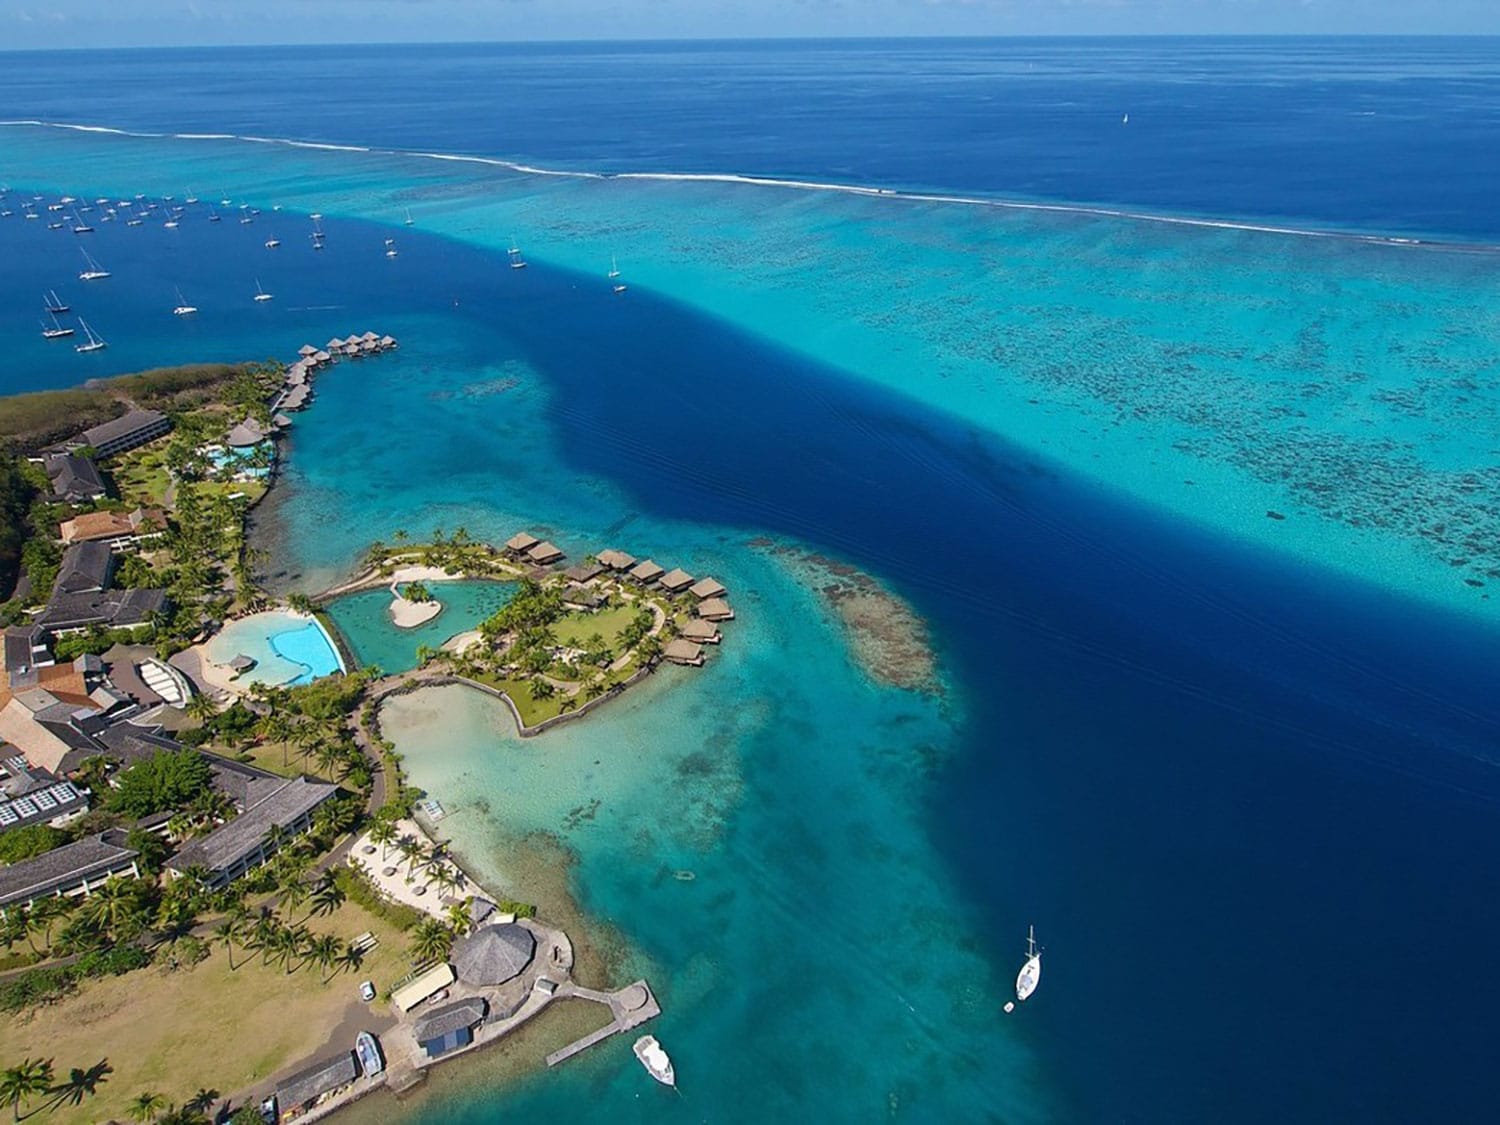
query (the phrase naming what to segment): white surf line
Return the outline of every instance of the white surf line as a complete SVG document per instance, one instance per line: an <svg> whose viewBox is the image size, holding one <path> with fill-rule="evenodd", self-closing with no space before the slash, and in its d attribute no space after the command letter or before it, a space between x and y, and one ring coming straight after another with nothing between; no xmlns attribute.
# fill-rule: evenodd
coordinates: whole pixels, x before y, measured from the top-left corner
<svg viewBox="0 0 1500 1125"><path fill-rule="evenodd" d="M835 193L952 205L1085 216L1189 227L1359 242L1386 246L1441 249L1474 252L1500 252L1500 245L1288 226L1204 217L1170 215L1093 205L1039 202L914 191L863 185L767 177L733 173L599 172L543 168L494 157L336 144L249 135L143 132L104 126L22 119L0 121L0 127L51 128L149 139L224 140L316 150L392 156L495 167L529 175L577 179L717 183Z"/></svg>

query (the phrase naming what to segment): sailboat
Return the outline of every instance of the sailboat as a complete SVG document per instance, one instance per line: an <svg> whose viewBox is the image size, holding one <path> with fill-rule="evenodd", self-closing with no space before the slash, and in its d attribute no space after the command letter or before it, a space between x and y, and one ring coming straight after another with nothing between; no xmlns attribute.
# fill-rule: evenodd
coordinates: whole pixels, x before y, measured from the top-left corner
<svg viewBox="0 0 1500 1125"><path fill-rule="evenodd" d="M45 295L45 302L47 311L52 314L65 313L70 311L70 306L65 303L56 295L55 290L49 290Z"/></svg>
<svg viewBox="0 0 1500 1125"><path fill-rule="evenodd" d="M516 243L513 236L511 245L508 251L510 259L510 267L513 269L522 269L527 267L528 263L523 260L520 249Z"/></svg>
<svg viewBox="0 0 1500 1125"><path fill-rule="evenodd" d="M257 293L255 297L253 298L255 302L263 302L270 301L273 295L264 291L257 278L255 282Z"/></svg>
<svg viewBox="0 0 1500 1125"><path fill-rule="evenodd" d="M176 292L179 303L173 310L174 315L183 316L194 314L198 312L198 308L187 303L180 289L177 287Z"/></svg>
<svg viewBox="0 0 1500 1125"><path fill-rule="evenodd" d="M394 258L399 256L394 244L394 239L388 238L384 240L386 245L385 256L388 258Z"/></svg>
<svg viewBox="0 0 1500 1125"><path fill-rule="evenodd" d="M616 295L627 291L628 286L617 281L621 274L615 257L612 254L611 264L611 268L607 276L612 281L616 282L613 286L613 291Z"/></svg>
<svg viewBox="0 0 1500 1125"><path fill-rule="evenodd" d="M73 217L74 223L73 229L74 233L92 233L95 229L87 223L75 212Z"/></svg>
<svg viewBox="0 0 1500 1125"><path fill-rule="evenodd" d="M87 251L80 248L86 260L87 268L79 274L80 280L87 281L105 279L111 276L110 272L103 269L101 265L89 255Z"/></svg>
<svg viewBox="0 0 1500 1125"><path fill-rule="evenodd" d="M188 192L184 202L188 205L194 205L200 201L189 187Z"/></svg>
<svg viewBox="0 0 1500 1125"><path fill-rule="evenodd" d="M221 221L221 217L211 205L208 221L212 223L217 223Z"/></svg>
<svg viewBox="0 0 1500 1125"><path fill-rule="evenodd" d="M1025 1001L1034 993L1039 984L1041 973L1041 951L1037 948L1034 938L1034 926L1028 926L1028 949L1027 958L1018 974L1016 981L1016 995L1018 1001Z"/></svg>
<svg viewBox="0 0 1500 1125"><path fill-rule="evenodd" d="M81 353L87 353L102 350L108 346L104 340L95 335L85 321L80 316L79 321L89 339L87 343L75 346L75 351Z"/></svg>
<svg viewBox="0 0 1500 1125"><path fill-rule="evenodd" d="M42 322L44 326L42 333L43 339L57 339L74 335L74 328L61 326L55 314L49 313L51 320L51 327L47 326L46 322Z"/></svg>
<svg viewBox="0 0 1500 1125"><path fill-rule="evenodd" d="M178 213L172 212L167 220L163 223L164 229L177 229L179 225L180 217Z"/></svg>
<svg viewBox="0 0 1500 1125"><path fill-rule="evenodd" d="M405 225L410 226L415 225L409 207L405 209L405 220L404 218Z"/></svg>
<svg viewBox="0 0 1500 1125"><path fill-rule="evenodd" d="M264 244L265 248L272 249L278 248L281 244L280 239L273 237L266 240Z"/></svg>

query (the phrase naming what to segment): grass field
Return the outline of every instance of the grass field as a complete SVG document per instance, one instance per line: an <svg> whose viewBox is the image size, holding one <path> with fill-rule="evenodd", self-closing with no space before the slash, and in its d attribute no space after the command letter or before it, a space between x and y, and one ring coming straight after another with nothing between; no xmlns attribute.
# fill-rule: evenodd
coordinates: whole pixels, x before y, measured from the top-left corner
<svg viewBox="0 0 1500 1125"><path fill-rule="evenodd" d="M596 613L571 613L562 617L551 626L553 634L561 644L581 648L589 637L597 633L618 654L621 634L641 607L635 603L627 603L620 606L602 610Z"/></svg>
<svg viewBox="0 0 1500 1125"><path fill-rule="evenodd" d="M295 1064L330 1051L332 1037L347 1021L362 1017L373 1029L385 1011L358 1001L357 983L368 978L382 991L409 969L403 934L349 902L331 917L308 920L309 929L347 939L369 930L380 939L357 972L341 971L325 984L317 966L307 965L289 975L280 965L264 966L259 955L235 948L233 972L223 946L215 944L210 957L188 971L169 972L152 967L119 977L86 982L79 993L54 1005L8 1018L0 1026L0 1066L14 1065L24 1058L51 1058L60 1076L106 1059L114 1069L95 1097L77 1107L65 1106L33 1118L48 1125L88 1125L113 1118L125 1120L125 1105L142 1090L152 1090L179 1104L206 1086L227 1096L257 1084Z"/></svg>

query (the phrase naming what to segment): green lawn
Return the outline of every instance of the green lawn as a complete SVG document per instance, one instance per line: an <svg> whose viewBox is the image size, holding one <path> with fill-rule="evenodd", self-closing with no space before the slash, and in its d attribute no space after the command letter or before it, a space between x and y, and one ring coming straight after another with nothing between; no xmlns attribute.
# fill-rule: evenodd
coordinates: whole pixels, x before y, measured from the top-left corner
<svg viewBox="0 0 1500 1125"><path fill-rule="evenodd" d="M560 644L582 648L589 637L597 633L602 636L606 644L618 651L621 634L642 606L637 602L631 602L620 606L601 610L596 613L570 612L552 625L552 632Z"/></svg>

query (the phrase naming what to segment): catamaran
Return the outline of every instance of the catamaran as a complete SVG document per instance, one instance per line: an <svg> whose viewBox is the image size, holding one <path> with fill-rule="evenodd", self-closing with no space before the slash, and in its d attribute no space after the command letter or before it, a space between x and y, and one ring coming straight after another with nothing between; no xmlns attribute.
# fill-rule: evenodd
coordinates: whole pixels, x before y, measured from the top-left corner
<svg viewBox="0 0 1500 1125"><path fill-rule="evenodd" d="M46 339L57 339L74 335L74 328L61 326L55 315L49 312L51 319L51 324L50 328L44 321L42 335Z"/></svg>
<svg viewBox="0 0 1500 1125"><path fill-rule="evenodd" d="M521 251L513 237L508 252L510 259L510 267L513 269L521 269L526 268L528 264L521 256Z"/></svg>
<svg viewBox="0 0 1500 1125"><path fill-rule="evenodd" d="M1028 926L1028 949L1027 958L1018 974L1016 981L1016 995L1018 1001L1025 1001L1034 993L1039 984L1041 973L1041 951L1037 948L1034 938L1034 926Z"/></svg>
<svg viewBox="0 0 1500 1125"><path fill-rule="evenodd" d="M63 302L57 295L54 290L49 290L45 295L45 302L47 311L52 314L65 313L70 311L70 306Z"/></svg>
<svg viewBox="0 0 1500 1125"><path fill-rule="evenodd" d="M104 270L100 264L89 255L87 251L80 248L86 260L87 268L79 274L80 280L89 281L109 278L111 275L109 271Z"/></svg>
<svg viewBox="0 0 1500 1125"><path fill-rule="evenodd" d="M102 350L108 346L104 340L95 335L85 321L80 316L79 323L86 333L88 340L86 344L75 345L75 352L86 353Z"/></svg>
<svg viewBox="0 0 1500 1125"><path fill-rule="evenodd" d="M181 291L178 287L176 293L179 303L173 310L174 315L183 316L194 314L198 312L198 307L188 304Z"/></svg>
<svg viewBox="0 0 1500 1125"><path fill-rule="evenodd" d="M648 1034L639 1038L633 1046L633 1052L646 1070L658 1083L675 1088L675 1073L670 1058L654 1036Z"/></svg>
<svg viewBox="0 0 1500 1125"><path fill-rule="evenodd" d="M254 284L256 284L257 294L253 299L257 302L263 302L270 301L273 295L264 291L257 278Z"/></svg>

